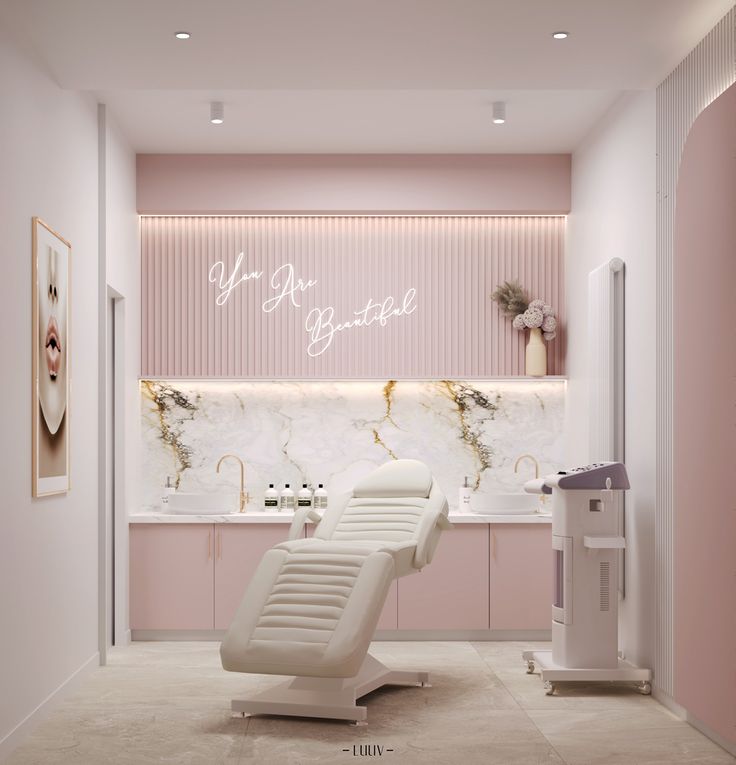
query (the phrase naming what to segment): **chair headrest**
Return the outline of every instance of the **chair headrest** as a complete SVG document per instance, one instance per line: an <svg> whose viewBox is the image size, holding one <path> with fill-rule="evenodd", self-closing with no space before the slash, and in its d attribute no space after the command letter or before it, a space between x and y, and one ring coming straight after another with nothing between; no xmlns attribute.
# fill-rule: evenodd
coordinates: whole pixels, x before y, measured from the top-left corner
<svg viewBox="0 0 736 765"><path fill-rule="evenodd" d="M400 459L385 463L355 485L353 492L353 497L376 497L380 498L397 497L413 497L428 498L432 487L432 475L428 467L420 461L411 459Z"/></svg>

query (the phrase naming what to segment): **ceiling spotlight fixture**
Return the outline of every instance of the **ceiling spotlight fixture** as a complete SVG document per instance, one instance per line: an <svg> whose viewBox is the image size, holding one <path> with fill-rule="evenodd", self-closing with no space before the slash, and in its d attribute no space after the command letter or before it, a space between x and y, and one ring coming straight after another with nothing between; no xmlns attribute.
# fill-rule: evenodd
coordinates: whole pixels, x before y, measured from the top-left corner
<svg viewBox="0 0 736 765"><path fill-rule="evenodd" d="M552 37L557 40L562 40L568 38L569 34L568 32L564 31L558 31L553 33L552 32Z"/></svg>
<svg viewBox="0 0 736 765"><path fill-rule="evenodd" d="M181 40L185 40L190 39L191 35L191 34L185 31L180 31L176 33L175 34L175 38Z"/></svg>
<svg viewBox="0 0 736 765"><path fill-rule="evenodd" d="M218 125L223 124L224 120L224 106L223 102L216 101L211 103L210 116L210 123Z"/></svg>
<svg viewBox="0 0 736 765"><path fill-rule="evenodd" d="M493 123L499 125L505 123L506 119L506 105L504 101L497 101L493 103Z"/></svg>

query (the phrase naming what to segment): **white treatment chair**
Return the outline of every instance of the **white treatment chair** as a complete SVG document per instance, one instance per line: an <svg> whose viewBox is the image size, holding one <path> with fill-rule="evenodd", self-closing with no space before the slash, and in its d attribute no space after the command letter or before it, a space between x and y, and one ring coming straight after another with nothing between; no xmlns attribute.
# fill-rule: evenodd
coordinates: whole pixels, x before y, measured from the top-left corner
<svg viewBox="0 0 736 765"><path fill-rule="evenodd" d="M232 710L239 713L287 715L365 721L368 709L356 704L358 698L385 684L429 685L427 672L392 670L367 653L392 580L419 571L431 561L442 530L450 527L447 501L423 462L403 459L384 464L356 485L354 491L329 507L320 520L316 511L296 511L288 540L266 552L246 592L220 649L223 668L229 671L294 676L291 680L244 700L232 700ZM301 537L308 514L318 525L312 538Z"/></svg>

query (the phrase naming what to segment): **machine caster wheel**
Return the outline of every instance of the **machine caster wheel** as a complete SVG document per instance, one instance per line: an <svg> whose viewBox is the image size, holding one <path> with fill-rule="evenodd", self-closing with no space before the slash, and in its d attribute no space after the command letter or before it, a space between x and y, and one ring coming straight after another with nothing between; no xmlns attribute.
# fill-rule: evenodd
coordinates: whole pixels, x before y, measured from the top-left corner
<svg viewBox="0 0 736 765"><path fill-rule="evenodd" d="M526 661L527 666L526 673L529 674L533 674L535 670L535 666L534 661L530 660Z"/></svg>
<svg viewBox="0 0 736 765"><path fill-rule="evenodd" d="M651 695L652 689L651 683L648 681L643 681L638 685L637 689L640 694L645 695Z"/></svg>
<svg viewBox="0 0 736 765"><path fill-rule="evenodd" d="M556 689L556 685L550 681L546 681L544 684L544 690L546 695L550 696L555 694Z"/></svg>

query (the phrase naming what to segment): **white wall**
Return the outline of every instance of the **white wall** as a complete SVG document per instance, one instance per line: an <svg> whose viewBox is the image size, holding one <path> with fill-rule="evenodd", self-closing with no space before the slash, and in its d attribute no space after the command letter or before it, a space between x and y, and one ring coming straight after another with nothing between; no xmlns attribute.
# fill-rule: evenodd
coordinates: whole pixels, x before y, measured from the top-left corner
<svg viewBox="0 0 736 765"><path fill-rule="evenodd" d="M116 533L119 551L116 561L120 597L116 605L117 643L127 632L127 510L139 506L139 469L137 453L139 440L138 385L140 350L140 273L135 154L109 121L99 133L97 104L91 97L59 89L46 73L41 62L0 27L0 99L13 107L5 110L0 125L0 223L3 247L0 299L5 363L0 385L3 426L0 433L2 491L0 529L0 757L19 742L35 718L29 716L83 667L98 663L98 390L99 204L104 205L105 283L123 298L121 315L124 322L123 427L119 429L125 478L119 482L120 512ZM31 494L31 218L36 214L72 242L71 488L69 494L33 500ZM100 170L104 170L105 186L99 186ZM105 150L98 155L101 138Z"/></svg>
<svg viewBox="0 0 736 765"><path fill-rule="evenodd" d="M105 159L105 217L106 283L123 301L118 305L117 316L124 321L124 347L116 349L116 363L121 364L124 389L121 398L123 410L122 425L118 423L116 434L117 445L122 453L122 464L117 462L123 473L117 475L116 492L117 503L116 542L116 615L115 622L116 644L121 644L128 636L128 536L127 513L139 510L140 502L139 478L140 470L139 446L140 440L139 391L138 380L140 372L140 255L139 220L136 208L136 155L108 116L104 119Z"/></svg>
<svg viewBox="0 0 736 765"><path fill-rule="evenodd" d="M626 262L626 443L626 461L632 487L627 496L626 600L621 604L620 642L628 658L644 666L653 666L655 593L654 588L654 535L656 440L655 417L655 331L656 307L655 216L656 212L655 95L653 91L623 95L572 155L572 207L569 219L566 273L567 277L568 347L567 366L569 378L566 435L568 464L582 464L588 459L587 364L587 273L612 257L621 257Z"/></svg>
<svg viewBox="0 0 736 765"><path fill-rule="evenodd" d="M44 700L86 663L96 661L97 647L97 297L97 181L98 177L96 104L89 97L60 90L33 57L23 52L0 31L0 101L4 104L0 126L0 220L2 251L0 289L2 344L0 467L0 743ZM71 490L68 494L32 500L31 489L31 217L37 214L72 243L71 296ZM0 744L0 756L12 741Z"/></svg>

